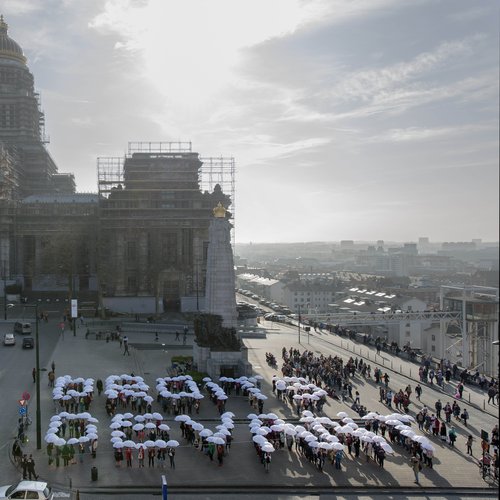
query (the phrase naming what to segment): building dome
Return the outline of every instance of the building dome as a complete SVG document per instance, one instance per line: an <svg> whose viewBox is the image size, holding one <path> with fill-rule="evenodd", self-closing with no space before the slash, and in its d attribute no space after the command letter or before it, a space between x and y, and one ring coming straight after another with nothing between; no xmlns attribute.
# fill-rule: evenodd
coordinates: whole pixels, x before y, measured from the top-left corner
<svg viewBox="0 0 500 500"><path fill-rule="evenodd" d="M7 33L8 29L8 25L4 21L2 14L0 17L0 59L9 59L21 62L26 64L26 58L23 53L22 49L19 44L9 37Z"/></svg>

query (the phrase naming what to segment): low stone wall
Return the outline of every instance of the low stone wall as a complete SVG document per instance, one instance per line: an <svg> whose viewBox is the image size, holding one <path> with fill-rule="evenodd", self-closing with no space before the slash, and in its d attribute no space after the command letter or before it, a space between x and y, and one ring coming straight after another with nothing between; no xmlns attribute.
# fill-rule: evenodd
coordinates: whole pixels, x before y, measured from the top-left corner
<svg viewBox="0 0 500 500"><path fill-rule="evenodd" d="M247 355L247 350L243 348L241 351L213 351L207 347L201 347L195 344L193 346L193 361L196 366L198 371L206 373L216 381L221 374L221 370L233 369L235 377L244 376L251 376L252 372L252 365L248 362Z"/></svg>

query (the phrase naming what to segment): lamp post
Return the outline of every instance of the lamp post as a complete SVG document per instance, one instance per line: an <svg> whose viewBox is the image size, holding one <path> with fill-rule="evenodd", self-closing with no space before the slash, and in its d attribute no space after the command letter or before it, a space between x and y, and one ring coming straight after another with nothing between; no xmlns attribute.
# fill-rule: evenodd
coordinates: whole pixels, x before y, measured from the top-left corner
<svg viewBox="0 0 500 500"><path fill-rule="evenodd" d="M298 304L298 341L300 345L300 337L301 319L300 304Z"/></svg>

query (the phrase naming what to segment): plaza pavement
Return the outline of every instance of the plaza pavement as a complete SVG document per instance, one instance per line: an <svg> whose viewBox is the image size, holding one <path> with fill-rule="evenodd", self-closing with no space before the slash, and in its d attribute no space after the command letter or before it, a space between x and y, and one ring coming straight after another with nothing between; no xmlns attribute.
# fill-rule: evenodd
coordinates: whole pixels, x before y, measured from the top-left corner
<svg viewBox="0 0 500 500"><path fill-rule="evenodd" d="M423 467L420 487L415 485L413 473L408 464L408 453L395 446L395 456L388 456L383 469L372 462L366 463L363 452L358 459L346 456L339 472L328 463L322 473L295 452L281 450L274 452L270 472L266 473L257 459L248 427L247 413L254 412L245 398L230 395L225 410L235 412L234 440L222 467L184 442L177 423L172 416L166 416L166 422L171 427L170 438L178 440L182 445L176 450L176 469L138 468L135 455L133 468L115 467L108 418L104 406L105 396L97 397L97 391L89 413L98 419L99 446L96 460L86 453L83 462L64 467L48 466L44 441L40 452L35 449L35 424L29 430L30 443L23 451L34 454L37 472L41 477L62 490L71 487L84 493L121 491L129 493L159 490L162 474L166 474L170 488L180 491L209 491L220 487L245 492L287 487L299 491L308 486L325 492L334 488L413 488L417 489L487 488L488 484L481 479L475 460L465 454L465 431L475 434L475 458L480 454L479 425L489 431L498 420L495 406L489 413L471 408L471 428L465 430L461 424L456 425L459 435L456 450L431 437L436 449L433 471ZM67 334L59 340L53 356L56 366L56 376L69 375L104 379L111 374L132 373L143 376L150 387L150 395L156 396L156 378L166 375L173 355L191 354L192 334L188 338L188 346L174 341L174 334L161 333L159 340L162 349L135 349L133 344L155 344L151 335L128 333L131 356L124 356L118 342L84 338L83 329L79 329L76 337ZM266 339L245 339L254 373L263 375L262 390L269 398L265 401L264 412L273 412L283 419L295 419L297 415L271 395L271 377L277 372L265 363L265 353L271 351L280 362L282 346L312 349L317 354L337 354L349 358L348 341L329 334L313 333L308 337L304 334L299 345L296 330L273 326ZM356 375L354 385L361 395L361 402L370 410L385 414L393 412L378 401L378 389L374 383L362 380ZM46 432L50 418L55 412L47 379L41 380L42 437ZM220 422L215 406L206 397L202 402L200 414L192 417L213 430ZM335 402L329 398L323 413L334 419L339 411L346 411L352 418L357 417L348 405ZM411 382L404 375L387 370L391 376L390 387L397 390ZM421 402L432 408L435 400L443 394L425 386ZM408 373L415 365L395 357L393 363L401 364ZM91 469L97 466L99 477L96 482L91 481ZM423 405L413 403L410 408L412 414ZM154 402L152 410L161 412L161 408ZM386 364L393 357L385 352Z"/></svg>

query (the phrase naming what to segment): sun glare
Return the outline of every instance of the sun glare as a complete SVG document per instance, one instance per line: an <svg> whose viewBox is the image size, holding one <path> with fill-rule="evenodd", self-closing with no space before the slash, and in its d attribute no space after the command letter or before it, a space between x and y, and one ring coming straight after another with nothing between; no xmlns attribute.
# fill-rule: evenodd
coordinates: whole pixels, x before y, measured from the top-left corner
<svg viewBox="0 0 500 500"><path fill-rule="evenodd" d="M307 20L311 11L298 0L255 0L251 1L229 0L152 0L146 3L107 1L104 11L95 18L91 26L97 29L115 33L120 37L116 45L117 50L127 50L139 57L146 76L169 101L189 100L191 104L200 104L236 78L233 69L239 60L241 48L254 46L268 39L290 33Z"/></svg>

